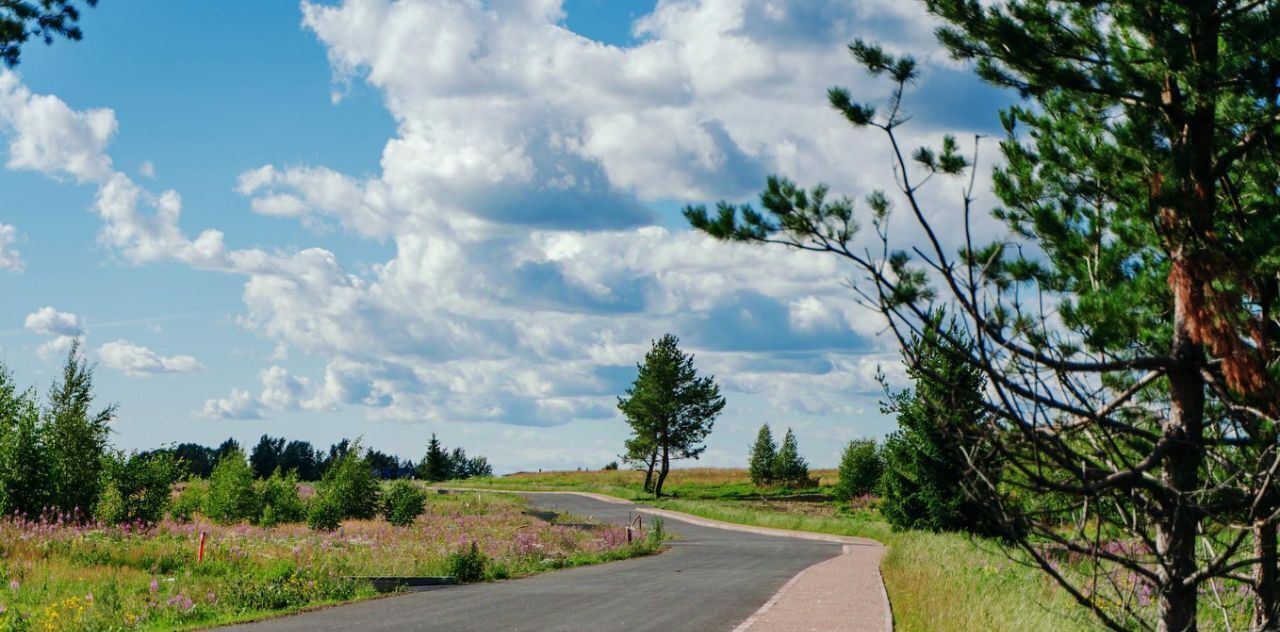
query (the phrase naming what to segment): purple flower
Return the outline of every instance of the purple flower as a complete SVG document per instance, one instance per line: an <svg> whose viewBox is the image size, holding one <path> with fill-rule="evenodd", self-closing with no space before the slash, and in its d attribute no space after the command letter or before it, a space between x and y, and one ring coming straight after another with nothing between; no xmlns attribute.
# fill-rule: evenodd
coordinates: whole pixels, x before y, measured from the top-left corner
<svg viewBox="0 0 1280 632"><path fill-rule="evenodd" d="M191 610L194 606L193 601L188 597L180 593L168 599L167 605L174 607L184 612Z"/></svg>
<svg viewBox="0 0 1280 632"><path fill-rule="evenodd" d="M150 583L149 589L151 594L156 594L159 589L159 585L157 580L153 578Z"/></svg>
<svg viewBox="0 0 1280 632"><path fill-rule="evenodd" d="M14 579L9 582L9 587L11 591L17 591L20 587L20 582L16 579Z"/></svg>

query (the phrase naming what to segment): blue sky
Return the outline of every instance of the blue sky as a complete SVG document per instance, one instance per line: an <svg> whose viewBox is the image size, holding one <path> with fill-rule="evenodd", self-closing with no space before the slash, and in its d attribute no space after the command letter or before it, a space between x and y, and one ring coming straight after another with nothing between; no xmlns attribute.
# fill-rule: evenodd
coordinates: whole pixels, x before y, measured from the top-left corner
<svg viewBox="0 0 1280 632"><path fill-rule="evenodd" d="M844 440L891 431L893 422L878 414L877 365L895 375L897 360L876 319L855 305L837 262L789 252L719 245L687 231L678 215L682 204L750 199L769 172L857 194L888 183L882 146L844 126L823 105L825 87L843 83L874 99L885 88L859 75L842 48L854 36L917 52L927 64L912 131L923 143L943 132L989 131L1006 96L986 88L938 54L920 8L887 2L747 0L530 0L181 3L135 0L107 3L84 14L84 42L27 46L20 67L0 81L0 139L6 154L0 190L0 354L21 383L46 388L69 338L79 331L97 368L100 397L121 404L114 442L125 449L271 433L326 444L359 435L371 446L417 459L429 434L489 456L500 470L599 467L619 451L625 428L612 406L651 338L676 332L724 387L730 405L710 438L707 464L738 465L759 423L794 427L811 462L831 465Z"/></svg>

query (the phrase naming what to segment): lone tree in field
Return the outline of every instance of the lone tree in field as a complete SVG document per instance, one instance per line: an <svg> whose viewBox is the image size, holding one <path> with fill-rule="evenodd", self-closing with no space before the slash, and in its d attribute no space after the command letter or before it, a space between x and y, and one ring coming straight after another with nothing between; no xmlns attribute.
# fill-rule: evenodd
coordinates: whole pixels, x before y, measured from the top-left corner
<svg viewBox="0 0 1280 632"><path fill-rule="evenodd" d="M761 486L768 485L773 482L773 470L777 452L777 447L770 428L767 423L761 426L757 438L750 451L749 464L749 474L754 485Z"/></svg>
<svg viewBox="0 0 1280 632"><path fill-rule="evenodd" d="M699 377L693 365L693 355L683 353L678 347L678 338L669 333L653 343L642 364L637 365L639 375L618 401L618 407L632 428L633 436L628 441L629 454L632 445L651 447L660 467L652 488L654 495L660 497L672 460L698 458L705 449L704 441L726 403L712 377Z"/></svg>
<svg viewBox="0 0 1280 632"><path fill-rule="evenodd" d="M903 91L919 77L914 60L859 41L849 47L861 65L894 85L886 108L876 109L837 87L829 101L855 128L878 130L888 143L897 195L867 195L869 235L860 235L853 202L772 177L762 197L763 211L723 203L715 216L696 206L685 211L692 224L718 238L777 244L843 257L862 277L853 283L867 305L883 314L916 370L927 371L908 346L913 335L932 334L986 379L983 422L965 427L948 442L967 462L966 491L1052 578L1110 629L1195 630L1206 615L1219 622L1251 610L1255 629L1277 628L1277 451L1280 258L1275 235L1280 234L1280 3L1263 0L1139 0L1069 3L1042 0L925 0L925 7L944 22L938 39L959 60L974 62L983 80L1014 90L1027 102L1001 112L1003 158L994 173L995 219L1005 231L974 230L975 162L948 136L938 148L904 148L899 127L909 120ZM948 213L927 202L920 189L935 176L968 175L968 186ZM1049 494L1065 499L1060 511L1027 510L1016 499ZM958 318L961 341L934 316L942 309ZM909 222L889 222L893 201L905 205ZM1252 605L1235 596L1238 584L1250 589Z"/></svg>
<svg viewBox="0 0 1280 632"><path fill-rule="evenodd" d="M20 59L21 46L34 36L47 44L51 44L57 36L78 42L83 36L77 24L81 13L76 0L8 0L0 3L0 60L8 67L16 66ZM91 7L96 6L98 0L84 0L83 4Z"/></svg>

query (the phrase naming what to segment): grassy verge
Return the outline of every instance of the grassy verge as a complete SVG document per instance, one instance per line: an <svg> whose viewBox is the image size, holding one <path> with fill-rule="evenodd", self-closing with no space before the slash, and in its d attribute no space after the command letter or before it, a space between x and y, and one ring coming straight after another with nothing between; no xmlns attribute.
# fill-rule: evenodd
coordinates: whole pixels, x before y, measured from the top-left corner
<svg viewBox="0 0 1280 632"><path fill-rule="evenodd" d="M664 484L664 493L677 498L708 499L738 499L780 497L798 495L828 494L836 482L837 474L835 470L813 470L810 475L819 483L815 487L796 489L754 486L741 470L719 468L688 468L672 470ZM630 500L643 500L652 498L643 488L644 472L628 470L604 471L533 472L452 482L449 486L489 488L535 491L582 491L606 494Z"/></svg>
<svg viewBox="0 0 1280 632"><path fill-rule="evenodd" d="M518 577L553 569L610 561L654 552L661 544L647 537L628 545L624 527L582 529L549 524L525 514L523 500L503 494L431 495L426 512L408 527L395 527L382 520L348 520L334 533L312 531L301 525L266 527L216 525L201 519L186 523L168 521L143 529L8 519L0 520L0 631L59 630L185 629L259 618L376 596L369 583L348 577L378 575L450 575L475 541L482 579ZM196 561L201 531L207 534L205 561Z"/></svg>
<svg viewBox="0 0 1280 632"><path fill-rule="evenodd" d="M679 497L657 501L643 494L634 472L573 472L518 475L470 482L471 486L540 491L588 491L647 501L655 506L713 519L742 524L876 539L889 547L881 568L893 608L896 629L906 632L942 632L1051 630L1069 632L1100 629L1067 596L1036 569L1028 566L1023 555L991 541L958 535L911 531L895 532L872 510L844 510L831 503L790 502L737 492L749 485L742 470L676 470L670 480L683 480ZM718 478L731 491L721 495L713 489Z"/></svg>
<svg viewBox="0 0 1280 632"><path fill-rule="evenodd" d="M896 532L869 511L812 515L711 501L670 500L658 504L664 508L718 520L758 526L871 538L889 546L881 570L893 607L896 629L904 631L1055 630L1067 631L1097 629L1063 592L1054 587L1039 571L1024 564L1025 558L994 543L955 534L938 534L914 531Z"/></svg>

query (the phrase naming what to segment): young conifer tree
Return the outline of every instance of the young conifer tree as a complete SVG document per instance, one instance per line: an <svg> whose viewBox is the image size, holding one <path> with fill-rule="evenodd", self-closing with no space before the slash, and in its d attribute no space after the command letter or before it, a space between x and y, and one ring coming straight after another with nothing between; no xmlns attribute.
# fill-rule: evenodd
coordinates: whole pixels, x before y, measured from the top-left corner
<svg viewBox="0 0 1280 632"><path fill-rule="evenodd" d="M792 429L788 428L785 434L784 439L775 457L773 468L773 480L783 485L797 487L804 486L809 482L807 461L799 454L798 443Z"/></svg>
<svg viewBox="0 0 1280 632"><path fill-rule="evenodd" d="M773 483L773 470L777 452L777 446L774 440L768 423L761 425L756 441L751 448L749 460L749 474L752 481L756 486L765 486Z"/></svg>

